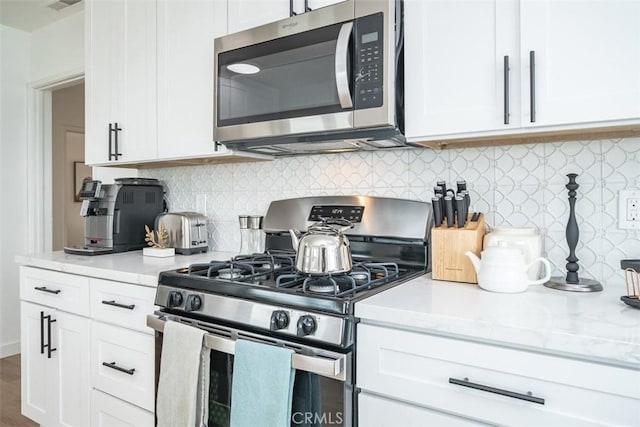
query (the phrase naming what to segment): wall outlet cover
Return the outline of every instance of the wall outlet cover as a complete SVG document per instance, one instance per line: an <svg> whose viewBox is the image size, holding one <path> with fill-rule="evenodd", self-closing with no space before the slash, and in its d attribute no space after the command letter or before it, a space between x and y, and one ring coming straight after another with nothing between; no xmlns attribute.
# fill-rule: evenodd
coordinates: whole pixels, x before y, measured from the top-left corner
<svg viewBox="0 0 640 427"><path fill-rule="evenodd" d="M618 197L618 229L640 229L640 190L620 190Z"/></svg>

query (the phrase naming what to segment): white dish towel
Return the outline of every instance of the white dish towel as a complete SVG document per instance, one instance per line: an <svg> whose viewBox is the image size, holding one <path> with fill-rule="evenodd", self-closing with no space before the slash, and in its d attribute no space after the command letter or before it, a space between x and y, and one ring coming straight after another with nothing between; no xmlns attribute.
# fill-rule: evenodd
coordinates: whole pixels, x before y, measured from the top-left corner
<svg viewBox="0 0 640 427"><path fill-rule="evenodd" d="M208 415L209 365L209 356L210 350L203 347L203 339L205 331L168 320L164 326L160 371L156 403L157 427L198 427L206 424Z"/></svg>

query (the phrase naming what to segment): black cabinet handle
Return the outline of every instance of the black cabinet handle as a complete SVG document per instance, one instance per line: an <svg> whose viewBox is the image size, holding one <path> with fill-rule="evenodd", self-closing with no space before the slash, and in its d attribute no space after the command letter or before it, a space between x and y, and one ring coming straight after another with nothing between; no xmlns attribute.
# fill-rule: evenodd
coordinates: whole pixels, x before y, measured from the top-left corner
<svg viewBox="0 0 640 427"><path fill-rule="evenodd" d="M108 151L109 149L108 155L109 161L113 159L114 155L113 153L112 142L112 135L114 130L112 125L113 124L109 123L108 140Z"/></svg>
<svg viewBox="0 0 640 427"><path fill-rule="evenodd" d="M507 125L509 124L510 109L509 102L510 95L509 90L509 76L510 72L509 61L509 56L505 54L504 59L504 124Z"/></svg>
<svg viewBox="0 0 640 427"><path fill-rule="evenodd" d="M312 10L309 6L309 0L304 0L304 8L305 12L310 12Z"/></svg>
<svg viewBox="0 0 640 427"><path fill-rule="evenodd" d="M34 289L40 291L49 293L58 295L61 291L62 290L57 290L49 289L45 287L34 287Z"/></svg>
<svg viewBox="0 0 640 427"><path fill-rule="evenodd" d="M48 316L43 316L43 318L47 319L48 341L48 343L43 347L47 347L47 358L51 359L51 356L52 352L57 350L56 348L52 348L51 343L51 324L56 321L55 319L51 319L51 315L46 315Z"/></svg>
<svg viewBox="0 0 640 427"><path fill-rule="evenodd" d="M530 394L525 394L519 393L475 383L470 382L467 377L462 380L453 378L449 378L449 383L479 390L497 394L513 398L527 401L538 404L544 405L546 401L542 398L536 397Z"/></svg>
<svg viewBox="0 0 640 427"><path fill-rule="evenodd" d="M134 304L128 305L117 303L114 300L110 301L103 300L102 303L103 304L117 307L127 309L132 310L136 307L135 306Z"/></svg>
<svg viewBox="0 0 640 427"><path fill-rule="evenodd" d="M134 375L135 369L135 368L128 369L121 367L116 364L116 362L106 363L108 362L103 362L102 365L121 372L125 373L129 375Z"/></svg>
<svg viewBox="0 0 640 427"><path fill-rule="evenodd" d="M114 141L115 153L114 151L115 160L118 160L118 157L123 155L119 152L118 141L118 135L119 131L123 131L121 130L123 129L118 127L117 121L114 125Z"/></svg>
<svg viewBox="0 0 640 427"><path fill-rule="evenodd" d="M534 123L536 121L535 112L536 114L535 107L535 95L536 91L535 86L535 51L530 51L529 57L530 63L530 122Z"/></svg>
<svg viewBox="0 0 640 427"><path fill-rule="evenodd" d="M44 313L45 312L41 311L40 322L40 354L44 354L45 345L44 342Z"/></svg>
<svg viewBox="0 0 640 427"><path fill-rule="evenodd" d="M290 17L293 16L297 15L297 14L294 10L294 0L290 0L289 2L290 6Z"/></svg>

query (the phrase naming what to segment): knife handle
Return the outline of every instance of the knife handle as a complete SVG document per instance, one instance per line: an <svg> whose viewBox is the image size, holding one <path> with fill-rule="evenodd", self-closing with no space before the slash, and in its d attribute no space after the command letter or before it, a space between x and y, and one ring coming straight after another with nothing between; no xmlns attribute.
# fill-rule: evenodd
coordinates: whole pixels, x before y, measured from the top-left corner
<svg viewBox="0 0 640 427"><path fill-rule="evenodd" d="M445 196L444 198L445 208L445 212L447 223L447 227L453 227L454 225L454 218L453 199L449 196Z"/></svg>
<svg viewBox="0 0 640 427"><path fill-rule="evenodd" d="M460 196L456 196L455 199L455 207L456 211L458 228L462 228L464 227L466 222L465 209L465 202L464 197Z"/></svg>
<svg viewBox="0 0 640 427"><path fill-rule="evenodd" d="M436 197L432 197L432 204L434 219L434 223L435 227L441 227L443 218L442 213L442 208L440 198Z"/></svg>
<svg viewBox="0 0 640 427"><path fill-rule="evenodd" d="M465 180L461 180L456 182L457 188L457 192L459 193L465 190L467 190L466 183L466 181Z"/></svg>

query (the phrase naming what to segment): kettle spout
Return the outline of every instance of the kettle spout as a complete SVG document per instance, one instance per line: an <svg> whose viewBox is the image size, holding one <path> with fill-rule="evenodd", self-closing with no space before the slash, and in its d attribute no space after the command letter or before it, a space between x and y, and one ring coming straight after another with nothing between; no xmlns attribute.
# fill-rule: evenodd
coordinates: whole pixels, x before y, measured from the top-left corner
<svg viewBox="0 0 640 427"><path fill-rule="evenodd" d="M298 247L301 236L301 234L298 230L294 229L290 229L288 230L290 235L293 249L297 254L298 251Z"/></svg>
<svg viewBox="0 0 640 427"><path fill-rule="evenodd" d="M480 269L481 263L481 261L479 257L472 252L468 250L465 254L470 260L475 270L476 274L478 274Z"/></svg>

